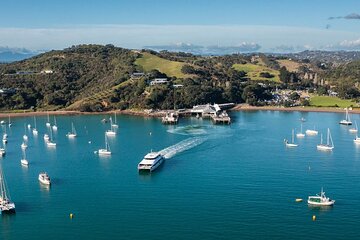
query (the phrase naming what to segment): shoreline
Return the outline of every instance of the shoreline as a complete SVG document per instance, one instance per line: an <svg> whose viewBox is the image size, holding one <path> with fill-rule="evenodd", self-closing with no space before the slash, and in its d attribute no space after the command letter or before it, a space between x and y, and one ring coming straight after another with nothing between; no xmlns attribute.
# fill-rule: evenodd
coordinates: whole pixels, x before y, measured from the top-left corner
<svg viewBox="0 0 360 240"><path fill-rule="evenodd" d="M162 110L156 111L149 113L144 110L134 110L129 109L125 110L115 110L103 112L86 112L74 111L62 110L54 111L22 112L0 112L0 118L17 117L43 116L46 116L49 112L49 115L54 116L59 116L90 115L106 115L116 113L122 115L136 116L143 117L153 117L158 118L164 116L166 111L174 111L172 110ZM288 107L266 106L251 106L247 104L238 104L228 111L232 112L251 111L271 111L294 112L318 112L341 113L345 112L343 108L327 107ZM349 110L349 114L350 113L360 114L360 108L355 109Z"/></svg>

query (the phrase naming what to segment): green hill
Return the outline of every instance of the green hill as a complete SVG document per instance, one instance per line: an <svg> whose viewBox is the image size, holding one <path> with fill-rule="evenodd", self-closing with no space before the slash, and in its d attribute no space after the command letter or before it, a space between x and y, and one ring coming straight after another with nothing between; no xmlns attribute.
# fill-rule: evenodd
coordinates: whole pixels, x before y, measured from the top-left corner
<svg viewBox="0 0 360 240"><path fill-rule="evenodd" d="M279 75L279 71L278 71L262 65L253 64L249 63L244 63L246 64L234 64L233 67L236 70L240 71L244 71L247 75L248 78L252 80L271 81L280 82ZM266 78L261 76L261 73L268 73L272 75L273 77Z"/></svg>
<svg viewBox="0 0 360 240"><path fill-rule="evenodd" d="M39 109L55 109L67 107L76 102L82 99L95 96L108 91L123 82L129 79L129 74L135 70L133 63L138 55L129 50L115 47L111 45L102 46L98 45L81 45L58 51L51 51L26 60L13 63L0 65L0 88L17 88L17 93L11 97L0 96L0 108L7 109L13 109L17 108L24 109L29 108L33 106ZM49 73L42 72L44 69L53 71Z"/></svg>
<svg viewBox="0 0 360 240"><path fill-rule="evenodd" d="M143 69L143 71L148 72L155 69L165 74L170 77L184 78L189 76L190 75L182 74L181 69L186 64L182 62L172 61L162 58L147 52L145 52L141 53L142 56L135 61L135 64Z"/></svg>

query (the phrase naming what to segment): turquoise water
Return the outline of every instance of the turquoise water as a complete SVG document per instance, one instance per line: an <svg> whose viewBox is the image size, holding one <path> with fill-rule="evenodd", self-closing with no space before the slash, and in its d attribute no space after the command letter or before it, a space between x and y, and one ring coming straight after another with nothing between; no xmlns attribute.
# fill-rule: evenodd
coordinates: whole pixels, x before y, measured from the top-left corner
<svg viewBox="0 0 360 240"><path fill-rule="evenodd" d="M20 146L24 132L24 123L33 123L32 118L12 118L14 124L8 132L7 157L0 159L12 199L16 204L16 214L0 216L0 239L210 239L311 239L360 239L358 228L360 221L360 148L353 144L354 134L349 134L348 127L337 124L345 114L327 113L311 113L258 111L231 113L235 123L229 126L213 126L209 121L196 119L181 119L179 126L163 126L158 119L124 116L118 116L119 129L116 137L109 140L113 155L109 157L99 157L93 152L104 146L104 132L109 126L99 122L105 116L57 116L58 130L54 135L57 145L56 149L46 148L43 138L46 117L37 117L39 134L36 139L30 134L27 156L30 164L28 168L20 165L21 153ZM153 174L138 174L137 165L144 155L152 149L158 151L192 137L203 139L188 150L174 154ZM291 139L291 128L300 128L300 117L306 118L303 131L316 125L321 133L330 127L335 146L333 153L320 152L315 149L321 135L298 140L299 148L285 149L283 138ZM303 198L319 192L323 186L328 196L336 200L335 206L331 208L308 208L306 201L297 204L294 198ZM50 189L40 185L37 178L40 171L47 171L54 181ZM70 141L65 136L70 129L73 120L79 137ZM352 115L352 119L360 122L359 115ZM317 221L312 221L312 215L317 215ZM74 219L69 218L70 213L74 213Z"/></svg>

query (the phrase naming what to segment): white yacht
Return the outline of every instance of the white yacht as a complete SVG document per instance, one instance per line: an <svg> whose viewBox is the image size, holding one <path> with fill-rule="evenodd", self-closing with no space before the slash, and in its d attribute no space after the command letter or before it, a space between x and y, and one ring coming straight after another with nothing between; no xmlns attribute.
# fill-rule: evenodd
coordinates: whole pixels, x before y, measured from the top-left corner
<svg viewBox="0 0 360 240"><path fill-rule="evenodd" d="M50 132L50 137L48 141L46 143L48 147L56 147L56 143L53 141L53 137L52 130L53 129L49 128Z"/></svg>
<svg viewBox="0 0 360 240"><path fill-rule="evenodd" d="M54 125L52 127L53 131L57 131L58 127L57 126L56 118L54 115Z"/></svg>
<svg viewBox="0 0 360 240"><path fill-rule="evenodd" d="M73 122L72 124L72 128L71 133L70 131L67 135L68 138L73 138L77 137L76 129L75 128Z"/></svg>
<svg viewBox="0 0 360 240"><path fill-rule="evenodd" d="M44 139L46 142L49 141L49 137L50 138L48 134L44 134Z"/></svg>
<svg viewBox="0 0 360 240"><path fill-rule="evenodd" d="M50 127L51 125L49 116L49 112L47 112L47 118L46 127Z"/></svg>
<svg viewBox="0 0 360 240"><path fill-rule="evenodd" d="M146 154L144 158L138 165L138 170L141 171L143 170L152 172L153 171L163 163L164 159L164 158L160 153L156 152L151 152L147 154Z"/></svg>
<svg viewBox="0 0 360 240"><path fill-rule="evenodd" d="M3 135L3 139L2 140L5 145L8 141L7 139L8 137L8 136L5 132Z"/></svg>
<svg viewBox="0 0 360 240"><path fill-rule="evenodd" d="M304 138L305 136L305 134L303 132L303 126L301 123L301 131L296 134L296 137L299 138Z"/></svg>
<svg viewBox="0 0 360 240"><path fill-rule="evenodd" d="M9 123L8 124L9 128L12 126L10 114L9 117Z"/></svg>
<svg viewBox="0 0 360 240"><path fill-rule="evenodd" d="M114 116L114 123L112 123L112 127L117 128L118 127L117 120L117 116L115 111Z"/></svg>
<svg viewBox="0 0 360 240"><path fill-rule="evenodd" d="M31 124L28 124L27 126L30 131L31 128Z"/></svg>
<svg viewBox="0 0 360 240"><path fill-rule="evenodd" d="M349 131L351 133L357 133L358 132L358 128L356 120L355 123L355 128L350 128Z"/></svg>
<svg viewBox="0 0 360 240"><path fill-rule="evenodd" d="M360 144L360 137L358 137L358 134L354 140L353 139L354 143L359 144Z"/></svg>
<svg viewBox="0 0 360 240"><path fill-rule="evenodd" d="M43 172L39 174L38 179L40 182L41 183L46 185L50 185L51 184L51 180L49 176L46 172Z"/></svg>
<svg viewBox="0 0 360 240"><path fill-rule="evenodd" d="M6 122L3 120L1 120L0 123L2 125L4 125Z"/></svg>
<svg viewBox="0 0 360 240"><path fill-rule="evenodd" d="M4 177L1 166L0 168L0 214L4 213L8 213L15 212L15 204L11 201L10 196L8 196L7 186L6 186Z"/></svg>
<svg viewBox="0 0 360 240"><path fill-rule="evenodd" d="M21 147L24 151L25 148L26 150L28 146L27 145L24 141L21 145Z"/></svg>
<svg viewBox="0 0 360 240"><path fill-rule="evenodd" d="M26 124L24 124L24 132L23 139L24 141L28 141L28 136L26 134Z"/></svg>
<svg viewBox="0 0 360 240"><path fill-rule="evenodd" d="M6 152L5 148L4 147L0 147L0 157L1 157L5 156Z"/></svg>
<svg viewBox="0 0 360 240"><path fill-rule="evenodd" d="M21 160L21 164L25 166L28 166L29 163L27 159L26 158L26 149L23 149L23 156Z"/></svg>
<svg viewBox="0 0 360 240"><path fill-rule="evenodd" d="M344 119L339 122L339 124L346 125L352 125L352 123L350 119L349 113L348 112L348 108L346 108L346 114L345 119Z"/></svg>
<svg viewBox="0 0 360 240"><path fill-rule="evenodd" d="M284 139L284 140L286 147L298 147L298 144L295 144L294 139L294 128L292 131L292 141L290 144L289 141L286 139Z"/></svg>
<svg viewBox="0 0 360 240"><path fill-rule="evenodd" d="M106 135L109 136L115 136L116 134L116 132L113 125L112 119L110 116L110 123L111 129L106 131Z"/></svg>
<svg viewBox="0 0 360 240"><path fill-rule="evenodd" d="M110 147L108 143L106 133L105 135L105 149L99 149L98 152L99 155L111 155L111 152Z"/></svg>
<svg viewBox="0 0 360 240"><path fill-rule="evenodd" d="M329 127L328 129L327 134L327 143L325 144L323 144L323 140L322 135L321 133L321 143L317 145L317 149L319 150L326 151L332 151L334 148L334 146L330 131Z"/></svg>
<svg viewBox="0 0 360 240"><path fill-rule="evenodd" d="M331 199L325 196L325 193L322 188L320 194L321 195L317 194L316 196L309 196L308 199L308 203L309 205L318 206L330 206L334 205L335 201L336 200L331 200Z"/></svg>
<svg viewBox="0 0 360 240"><path fill-rule="evenodd" d="M34 127L32 131L34 136L35 134L37 136L38 135L38 131L36 127L36 118L34 115Z"/></svg>
<svg viewBox="0 0 360 240"><path fill-rule="evenodd" d="M315 131L315 127L314 125L314 129L307 129L306 132L305 130L306 135L313 136L318 135L318 131L316 129Z"/></svg>

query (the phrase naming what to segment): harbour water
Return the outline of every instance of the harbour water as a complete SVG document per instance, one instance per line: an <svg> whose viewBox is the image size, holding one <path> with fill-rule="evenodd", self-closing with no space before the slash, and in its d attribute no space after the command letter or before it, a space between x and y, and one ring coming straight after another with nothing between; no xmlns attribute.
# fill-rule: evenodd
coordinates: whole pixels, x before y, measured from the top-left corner
<svg viewBox="0 0 360 240"><path fill-rule="evenodd" d="M360 223L360 148L353 143L355 135L348 132L349 127L337 124L345 114L331 113L312 113L261 111L232 113L233 124L224 126L213 126L210 121L193 118L181 119L178 126L164 126L159 119L151 119L127 116L117 116L119 127L117 136L109 139L112 156L100 157L93 152L104 147L104 131L110 127L100 121L107 115L65 116L57 117L58 130L54 133L56 148L50 149L44 144L43 135L46 130L46 116L37 118L38 138L28 132L29 140L27 154L30 166L24 167L20 165L22 137L24 133L24 124L33 124L33 118L12 118L13 125L7 132L9 136L6 155L0 161L12 199L16 205L16 214L0 216L0 239L150 239L360 239L360 233L357 229ZM183 141L193 141L188 138L196 139L188 145L185 151L173 152L161 167L151 174L138 174L137 163L151 150L158 151ZM296 127L300 131L300 120L303 116L307 120L303 124L303 130L317 128L319 135L296 140L299 144L298 148L286 149L283 138L291 139L291 129ZM318 193L323 186L327 196L336 200L335 206L328 208L310 208L306 202L307 196ZM335 147L334 151L329 153L317 151L315 146L320 142L320 134L330 127ZM52 186L48 189L39 183L37 178L40 171L46 171L52 179ZM79 137L70 140L65 136L71 129L73 121ZM359 115L352 115L352 120L360 120ZM304 202L295 202L295 198L303 198ZM312 221L312 215L316 215L316 221Z"/></svg>

